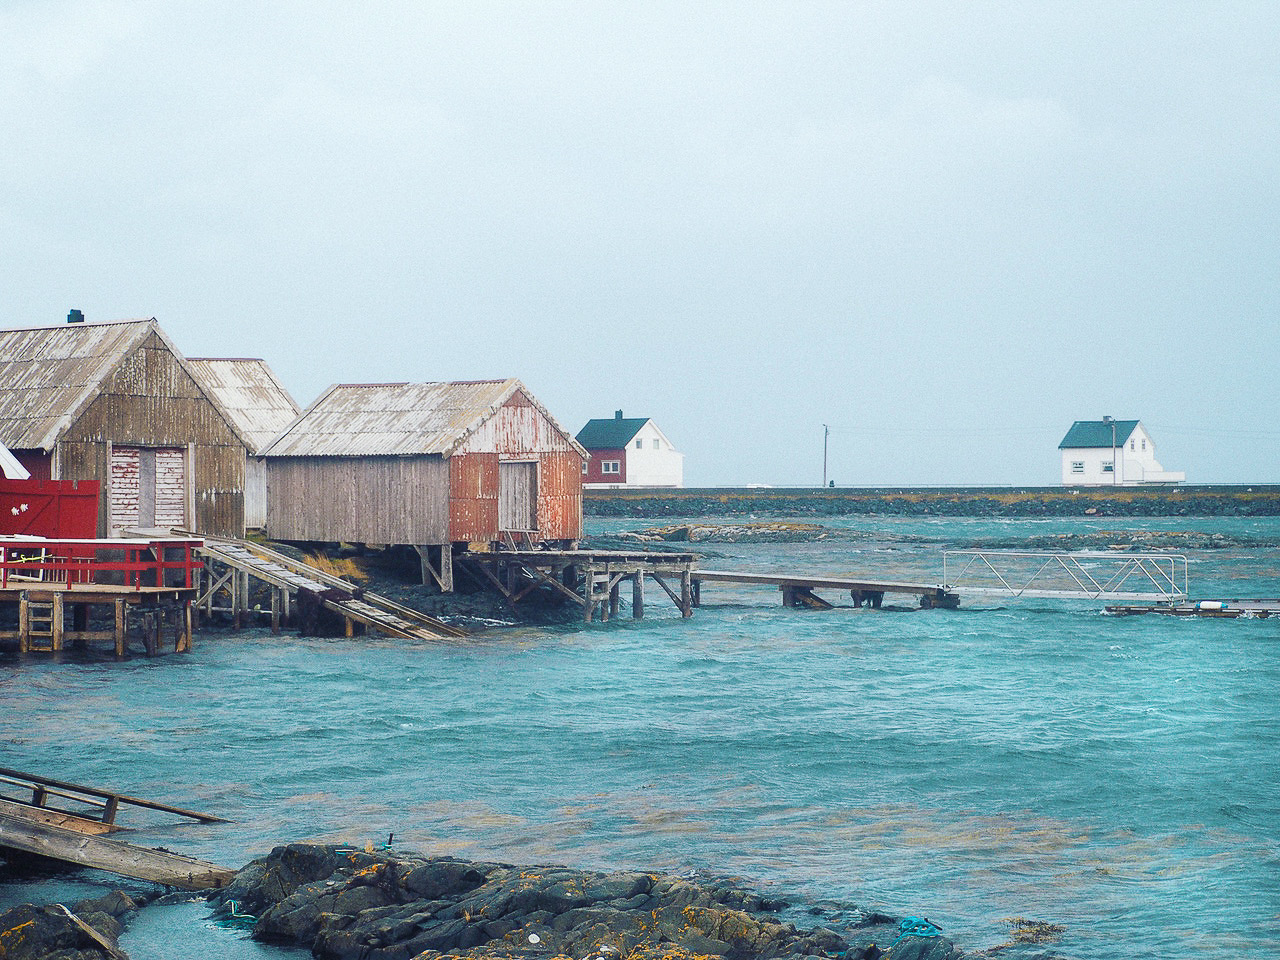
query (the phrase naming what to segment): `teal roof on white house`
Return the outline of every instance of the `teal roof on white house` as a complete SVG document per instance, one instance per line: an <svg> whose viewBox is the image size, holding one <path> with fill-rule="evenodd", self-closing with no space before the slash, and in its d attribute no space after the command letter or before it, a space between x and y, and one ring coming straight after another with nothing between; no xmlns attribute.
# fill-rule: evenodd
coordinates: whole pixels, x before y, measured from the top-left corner
<svg viewBox="0 0 1280 960"><path fill-rule="evenodd" d="M1141 421L1100 421L1075 421L1060 444L1059 449L1089 448L1089 449L1117 447L1123 445L1138 426Z"/></svg>

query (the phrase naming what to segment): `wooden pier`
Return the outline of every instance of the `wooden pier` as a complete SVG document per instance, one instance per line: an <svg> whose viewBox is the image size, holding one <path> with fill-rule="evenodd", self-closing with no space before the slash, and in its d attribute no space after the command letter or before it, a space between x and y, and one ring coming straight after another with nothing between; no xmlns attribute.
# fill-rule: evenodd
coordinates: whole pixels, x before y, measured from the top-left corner
<svg viewBox="0 0 1280 960"><path fill-rule="evenodd" d="M920 608L956 608L960 598L943 585L882 580L852 575L818 575L774 574L705 570L699 569L693 575L693 592L695 605L701 604L701 584L706 583L776 586L781 592L783 605L791 607L808 607L818 609L831 609L834 605L818 596L814 590L833 590L848 593L855 607L867 606L876 609L881 608L885 594L901 594L918 596Z"/></svg>
<svg viewBox="0 0 1280 960"><path fill-rule="evenodd" d="M174 815L204 823L227 822L220 817L122 794L108 789L81 785L0 767L0 848L109 872L122 876L189 890L217 889L227 884L235 872L219 865L164 850L139 846L107 836L123 829L116 821L122 809L145 809Z"/></svg>
<svg viewBox="0 0 1280 960"><path fill-rule="evenodd" d="M464 567L473 571L515 605L540 588L545 588L562 598L581 605L585 621L590 622L598 615L602 622L617 617L622 603L622 583L629 583L631 616L635 619L643 619L646 603L646 579L653 581L681 612L682 617L691 617L696 606L693 581L698 555L689 553L665 553L645 551L541 550L500 550L464 553L459 559Z"/></svg>
<svg viewBox="0 0 1280 960"><path fill-rule="evenodd" d="M174 652L190 651L192 638L191 603L194 593L192 573L199 565L192 557L197 540L174 538L134 539L55 540L36 537L0 537L0 608L8 607L10 624L16 620L16 629L0 630L0 640L17 640L19 653L60 652L68 645L83 647L92 642L111 641L117 656L125 656L131 638L140 638L146 655L159 654L171 640ZM95 614L99 622L110 624L110 628L91 629Z"/></svg>

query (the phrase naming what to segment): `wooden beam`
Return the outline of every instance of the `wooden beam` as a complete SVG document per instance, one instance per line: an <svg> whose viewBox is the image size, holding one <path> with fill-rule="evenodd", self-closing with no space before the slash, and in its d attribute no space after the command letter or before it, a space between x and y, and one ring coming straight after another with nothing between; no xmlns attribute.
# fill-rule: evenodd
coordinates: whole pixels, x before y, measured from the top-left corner
<svg viewBox="0 0 1280 960"><path fill-rule="evenodd" d="M218 889L226 885L235 875L235 871L212 863L160 850L136 846L100 836L95 836L6 813L0 813L0 846L109 872L134 879L192 890Z"/></svg>
<svg viewBox="0 0 1280 960"><path fill-rule="evenodd" d="M632 575L632 615L633 619L643 619L644 613L644 575L643 571L638 571Z"/></svg>

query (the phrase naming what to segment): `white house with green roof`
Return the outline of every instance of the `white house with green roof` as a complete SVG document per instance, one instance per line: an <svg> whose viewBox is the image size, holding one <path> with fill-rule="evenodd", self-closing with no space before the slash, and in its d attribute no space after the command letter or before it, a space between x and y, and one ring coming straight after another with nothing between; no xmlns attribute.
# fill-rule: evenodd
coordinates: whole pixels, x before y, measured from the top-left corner
<svg viewBox="0 0 1280 960"><path fill-rule="evenodd" d="M683 483L683 456L650 418L625 418L619 409L613 418L589 420L575 439L590 455L583 465L583 487L599 489L645 487L681 487Z"/></svg>
<svg viewBox="0 0 1280 960"><path fill-rule="evenodd" d="M1106 417L1097 421L1075 421L1059 446L1061 455L1062 483L1069 486L1136 486L1148 484L1175 484L1185 481L1185 473L1166 471L1155 458L1155 444L1139 420L1123 421Z"/></svg>

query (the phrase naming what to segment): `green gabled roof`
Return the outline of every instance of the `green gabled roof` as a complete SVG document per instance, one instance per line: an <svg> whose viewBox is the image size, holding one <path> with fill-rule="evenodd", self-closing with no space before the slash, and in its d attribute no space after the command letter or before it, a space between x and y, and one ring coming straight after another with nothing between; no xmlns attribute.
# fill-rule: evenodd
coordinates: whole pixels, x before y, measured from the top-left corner
<svg viewBox="0 0 1280 960"><path fill-rule="evenodd" d="M621 418L616 417L605 419L591 419L576 436L578 444L589 450L595 449L602 450L625 448L641 429L648 423L650 418Z"/></svg>
<svg viewBox="0 0 1280 960"><path fill-rule="evenodd" d="M1058 449L1085 448L1110 448L1114 444L1119 447L1125 443L1141 421L1117 421L1109 422L1101 421L1075 421L1060 444ZM1112 429L1114 425L1114 441Z"/></svg>

